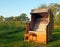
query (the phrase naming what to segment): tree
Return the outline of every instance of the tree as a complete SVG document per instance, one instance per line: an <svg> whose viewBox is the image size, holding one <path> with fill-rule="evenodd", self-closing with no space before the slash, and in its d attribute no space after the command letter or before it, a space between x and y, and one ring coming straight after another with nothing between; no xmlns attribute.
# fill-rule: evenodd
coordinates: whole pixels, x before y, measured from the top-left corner
<svg viewBox="0 0 60 47"><path fill-rule="evenodd" d="M60 25L60 13L56 16L58 17L56 23L57 21L57 25Z"/></svg>
<svg viewBox="0 0 60 47"><path fill-rule="evenodd" d="M19 17L18 15L18 20L25 22L29 20L29 19L25 13L22 13Z"/></svg>
<svg viewBox="0 0 60 47"><path fill-rule="evenodd" d="M60 20L59 22L60 16L60 4L55 3L54 5L53 3L49 5L49 9L50 7L54 15L54 24L56 25L60 24Z"/></svg>
<svg viewBox="0 0 60 47"><path fill-rule="evenodd" d="M60 4L55 3L51 3L48 7L51 9L54 15L58 15L57 14L60 10Z"/></svg>
<svg viewBox="0 0 60 47"><path fill-rule="evenodd" d="M10 16L12 17L9 17L11 21L16 21L16 17Z"/></svg>
<svg viewBox="0 0 60 47"><path fill-rule="evenodd" d="M47 5L46 4L42 4L42 5L37 8L47 8Z"/></svg>
<svg viewBox="0 0 60 47"><path fill-rule="evenodd" d="M1 16L0 17L0 21L3 21L3 18L5 17Z"/></svg>

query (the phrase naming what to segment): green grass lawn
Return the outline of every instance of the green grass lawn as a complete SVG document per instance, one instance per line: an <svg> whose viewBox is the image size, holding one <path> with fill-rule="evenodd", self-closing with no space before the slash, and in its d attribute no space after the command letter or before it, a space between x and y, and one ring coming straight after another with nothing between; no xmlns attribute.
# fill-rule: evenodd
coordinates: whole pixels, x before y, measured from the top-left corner
<svg viewBox="0 0 60 47"><path fill-rule="evenodd" d="M60 29L54 29L52 35L53 36L53 40L46 45L49 47L60 47Z"/></svg>
<svg viewBox="0 0 60 47"><path fill-rule="evenodd" d="M9 33L8 34L6 33L2 35L0 35L0 47L21 47L22 43L23 43L24 37L23 38L24 34L24 31L22 30L23 31Z"/></svg>
<svg viewBox="0 0 60 47"><path fill-rule="evenodd" d="M53 40L46 45L43 44L39 44L31 42L27 43L29 42L25 42L23 41L24 39L24 34L25 30L18 31L16 32L4 33L0 33L0 47L60 47L60 29L54 29L52 34L53 38Z"/></svg>

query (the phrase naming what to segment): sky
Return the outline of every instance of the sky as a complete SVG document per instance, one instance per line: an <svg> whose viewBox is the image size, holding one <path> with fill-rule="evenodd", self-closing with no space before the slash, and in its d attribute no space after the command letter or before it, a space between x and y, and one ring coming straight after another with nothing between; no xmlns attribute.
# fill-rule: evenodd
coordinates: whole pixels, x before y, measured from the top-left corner
<svg viewBox="0 0 60 47"><path fill-rule="evenodd" d="M60 5L60 0L0 0L0 15L4 16L5 17L15 16L13 17L18 16L22 13L26 13L29 18L30 18L30 14L31 10L32 9L36 8L43 4L49 5L51 3L59 3Z"/></svg>

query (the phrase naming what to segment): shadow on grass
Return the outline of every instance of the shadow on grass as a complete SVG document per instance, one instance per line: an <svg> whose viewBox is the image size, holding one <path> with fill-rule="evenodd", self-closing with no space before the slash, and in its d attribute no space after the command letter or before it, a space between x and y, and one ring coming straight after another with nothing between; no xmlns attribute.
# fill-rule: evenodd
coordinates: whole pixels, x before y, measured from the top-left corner
<svg viewBox="0 0 60 47"><path fill-rule="evenodd" d="M51 42L50 42L46 45L49 47L60 47L60 29L54 29L53 32L52 37L53 37Z"/></svg>
<svg viewBox="0 0 60 47"><path fill-rule="evenodd" d="M55 41L60 40L60 29L55 29L54 28L53 33L52 37L53 35L53 41Z"/></svg>
<svg viewBox="0 0 60 47"><path fill-rule="evenodd" d="M14 30L11 30L0 34L0 38L6 35L11 34L17 33L21 31L25 31L23 30L18 29Z"/></svg>
<svg viewBox="0 0 60 47"><path fill-rule="evenodd" d="M0 43L7 43L19 41L23 41L24 39L23 35L25 30L23 31L20 30L20 31L9 32L9 34L2 34L0 37Z"/></svg>
<svg viewBox="0 0 60 47"><path fill-rule="evenodd" d="M18 47L18 45L19 45L20 47L60 47L60 29L55 29L53 30L53 35L52 36L53 36L53 38L51 42L49 42L49 44L47 44L48 46L42 44L38 44L38 43L32 43L31 41L30 43L25 43L25 42L23 42L23 38L25 37L23 35L25 34L23 32L20 32L20 31L14 31L15 32L7 33L7 34L2 34L1 37L0 37L1 39L0 39L0 43L4 44L5 43L7 45L9 43L10 45L15 45L15 43L13 43L13 42L16 42L17 44L18 44L17 47ZM17 40L19 43L17 43ZM22 44L21 41L22 41ZM10 43L10 42L12 42ZM11 43L12 43L12 44ZM5 46L5 45L4 46ZM9 46L9 45L8 45ZM20 45L21 45L21 46Z"/></svg>
<svg viewBox="0 0 60 47"><path fill-rule="evenodd" d="M60 40L60 34L53 34L53 40L51 41L55 41Z"/></svg>

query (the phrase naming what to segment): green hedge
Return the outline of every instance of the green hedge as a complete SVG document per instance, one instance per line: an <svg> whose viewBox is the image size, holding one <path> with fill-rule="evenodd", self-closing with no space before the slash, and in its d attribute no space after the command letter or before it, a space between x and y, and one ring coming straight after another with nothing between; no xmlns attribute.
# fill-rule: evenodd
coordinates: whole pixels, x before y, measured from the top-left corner
<svg viewBox="0 0 60 47"><path fill-rule="evenodd" d="M5 22L0 22L0 35L3 34L11 32L22 31L20 30L25 30L26 23L25 23L18 21L3 21Z"/></svg>

